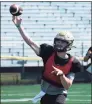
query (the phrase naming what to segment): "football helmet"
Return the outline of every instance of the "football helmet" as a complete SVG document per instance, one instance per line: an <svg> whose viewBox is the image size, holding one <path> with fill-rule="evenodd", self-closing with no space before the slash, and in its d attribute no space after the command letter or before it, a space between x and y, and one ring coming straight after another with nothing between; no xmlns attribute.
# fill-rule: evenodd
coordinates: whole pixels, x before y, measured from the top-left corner
<svg viewBox="0 0 92 104"><path fill-rule="evenodd" d="M58 33L54 39L54 47L55 51L59 52L63 52L71 50L73 44L74 38L71 32L67 31L60 31L62 32ZM57 44L57 41L63 41L60 43L65 42L68 44L64 47L62 47L62 44L60 45Z"/></svg>

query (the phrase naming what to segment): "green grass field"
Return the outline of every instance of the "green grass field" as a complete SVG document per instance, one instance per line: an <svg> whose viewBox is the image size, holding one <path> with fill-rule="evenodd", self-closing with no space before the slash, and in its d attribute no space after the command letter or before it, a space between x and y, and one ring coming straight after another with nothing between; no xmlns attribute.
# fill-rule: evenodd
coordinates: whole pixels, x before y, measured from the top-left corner
<svg viewBox="0 0 92 104"><path fill-rule="evenodd" d="M22 85L18 86L1 86L1 104L34 104L30 101L23 101L23 99L33 98L38 92L39 94L40 89L40 85ZM81 84L73 84L71 88L70 88L68 92L68 96L67 99L66 104L91 104L91 84L83 84L79 83ZM16 101L16 100L20 100L21 101ZM39 104L39 103L40 102L36 103Z"/></svg>

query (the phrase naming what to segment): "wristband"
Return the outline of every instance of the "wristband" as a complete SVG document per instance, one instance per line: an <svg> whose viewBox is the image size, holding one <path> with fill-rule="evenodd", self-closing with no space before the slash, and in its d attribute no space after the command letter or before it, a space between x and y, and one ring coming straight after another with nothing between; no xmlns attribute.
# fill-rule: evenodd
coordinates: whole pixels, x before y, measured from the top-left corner
<svg viewBox="0 0 92 104"><path fill-rule="evenodd" d="M21 27L19 26L21 25L16 25L17 28Z"/></svg>

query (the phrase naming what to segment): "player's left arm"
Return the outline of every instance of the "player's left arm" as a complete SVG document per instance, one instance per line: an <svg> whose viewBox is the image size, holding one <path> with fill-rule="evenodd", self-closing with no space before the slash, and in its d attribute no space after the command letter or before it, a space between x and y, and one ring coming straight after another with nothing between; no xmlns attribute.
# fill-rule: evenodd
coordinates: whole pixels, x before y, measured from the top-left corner
<svg viewBox="0 0 92 104"><path fill-rule="evenodd" d="M74 79L75 75L74 73L68 75L68 77L64 75L66 74L62 73L64 72L62 71L57 68L53 66L52 66L54 70L54 71L51 72L57 75L57 77L60 77L61 84L62 84L64 88L68 90L72 84Z"/></svg>
<svg viewBox="0 0 92 104"><path fill-rule="evenodd" d="M72 84L75 77L75 74L79 72L82 72L80 71L84 68L83 67L80 62L79 60L74 57L74 61L73 59L71 70L69 74L67 75L69 76L62 75L64 76L60 76L61 81L63 85L66 89L69 89L69 86L70 88ZM70 73L71 73L71 74L70 75Z"/></svg>
<svg viewBox="0 0 92 104"><path fill-rule="evenodd" d="M66 77L63 73L63 76L60 76L60 78L61 82L64 87L64 88L68 90L71 86L73 82L75 75L74 73L71 73L71 75L68 75L69 77ZM73 78L69 78L71 76Z"/></svg>
<svg viewBox="0 0 92 104"><path fill-rule="evenodd" d="M92 58L92 45L88 50L85 56L84 57L84 61L86 62L90 59L88 58Z"/></svg>

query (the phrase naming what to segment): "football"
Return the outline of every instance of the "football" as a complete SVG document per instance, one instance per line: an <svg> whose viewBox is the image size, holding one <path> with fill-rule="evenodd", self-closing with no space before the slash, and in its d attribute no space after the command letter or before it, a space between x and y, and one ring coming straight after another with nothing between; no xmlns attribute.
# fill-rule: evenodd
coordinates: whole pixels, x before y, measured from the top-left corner
<svg viewBox="0 0 92 104"><path fill-rule="evenodd" d="M14 16L18 16L22 14L23 10L21 7L15 4L11 5L9 9L10 13Z"/></svg>

